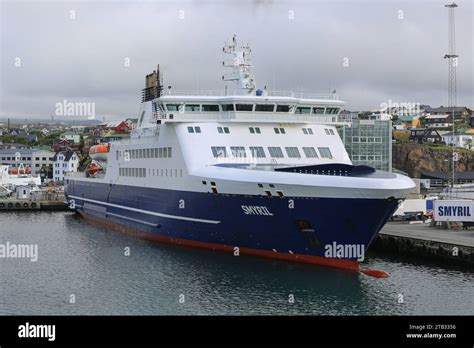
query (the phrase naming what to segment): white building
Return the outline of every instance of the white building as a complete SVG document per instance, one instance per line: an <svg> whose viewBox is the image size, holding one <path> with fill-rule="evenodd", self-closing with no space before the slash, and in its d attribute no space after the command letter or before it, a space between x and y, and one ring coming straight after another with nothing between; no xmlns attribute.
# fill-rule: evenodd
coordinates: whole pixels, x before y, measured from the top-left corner
<svg viewBox="0 0 474 348"><path fill-rule="evenodd" d="M452 132L448 132L442 135L443 141L448 145L452 145L453 143L455 147L459 147L471 150L474 149L474 130L459 130L454 133L454 137Z"/></svg>
<svg viewBox="0 0 474 348"><path fill-rule="evenodd" d="M33 150L32 157L32 172L36 174L40 172L41 168L46 167L50 167L52 170L54 159L55 153L51 151L43 150Z"/></svg>
<svg viewBox="0 0 474 348"><path fill-rule="evenodd" d="M75 152L71 151L61 151L56 153L54 157L53 176L53 181L63 181L65 173L70 172L77 172L79 164L79 157Z"/></svg>
<svg viewBox="0 0 474 348"><path fill-rule="evenodd" d="M73 143L74 144L79 144L80 142L80 134L79 134L72 132L67 132L60 135L60 137L61 140L66 140Z"/></svg>

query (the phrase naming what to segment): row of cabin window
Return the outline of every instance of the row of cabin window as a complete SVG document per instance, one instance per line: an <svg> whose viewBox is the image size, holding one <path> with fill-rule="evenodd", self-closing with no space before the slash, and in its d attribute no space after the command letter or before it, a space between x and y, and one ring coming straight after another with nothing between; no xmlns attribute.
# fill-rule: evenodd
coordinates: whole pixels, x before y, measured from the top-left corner
<svg viewBox="0 0 474 348"><path fill-rule="evenodd" d="M329 147L318 147L319 155L314 147L302 147L303 152L307 158L327 158L332 159L333 157ZM229 157L226 146L212 146L211 149L212 153L215 158L222 158ZM241 146L231 146L230 149L231 153L231 157L238 158L247 157L247 153L245 147ZM259 146L249 146L250 152L252 158L266 158L266 156L264 148ZM268 147L268 152L271 158L284 158L283 150L279 147ZM286 154L290 158L302 158L298 147L285 147Z"/></svg>
<svg viewBox="0 0 474 348"><path fill-rule="evenodd" d="M167 112L215 112L226 111L269 112L276 112L289 113L292 108L288 105L262 104L188 104L165 104ZM298 106L292 110L294 114L300 114L335 115L339 113L340 108L334 107L326 107Z"/></svg>
<svg viewBox="0 0 474 348"><path fill-rule="evenodd" d="M146 168L119 168L119 176L134 177L146 177Z"/></svg>
<svg viewBox="0 0 474 348"><path fill-rule="evenodd" d="M218 133L223 134L230 134L230 129L227 127L217 127L217 129ZM195 127L189 126L188 128L187 126L188 132L189 133L201 133L201 128L199 127ZM261 131L259 127L249 127L249 130L251 134L261 134ZM275 134L286 134L285 128L279 127L275 127L274 130ZM312 128L302 128L303 133L307 135L312 135L314 134ZM335 135L333 129L325 129L326 134L329 135Z"/></svg>
<svg viewBox="0 0 474 348"><path fill-rule="evenodd" d="M148 168L148 174L146 168L119 168L119 176L138 177L162 176L169 177L167 176L173 177L171 176L178 177L182 177L182 169L168 169L162 169Z"/></svg>
<svg viewBox="0 0 474 348"><path fill-rule="evenodd" d="M159 147L161 148L157 148L137 149L126 150L123 152L125 159L128 155L130 159L155 158L171 158L172 156L172 148L170 147ZM119 153L117 153L117 158L119 155ZM126 154L128 153L129 155Z"/></svg>

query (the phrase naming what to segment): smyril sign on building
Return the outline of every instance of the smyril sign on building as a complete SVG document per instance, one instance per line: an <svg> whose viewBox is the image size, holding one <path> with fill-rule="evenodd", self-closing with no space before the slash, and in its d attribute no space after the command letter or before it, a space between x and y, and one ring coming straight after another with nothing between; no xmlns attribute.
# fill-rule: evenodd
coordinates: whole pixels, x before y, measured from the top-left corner
<svg viewBox="0 0 474 348"><path fill-rule="evenodd" d="M434 217L435 221L455 221L470 222L474 222L474 201L464 200L435 200L434 203Z"/></svg>

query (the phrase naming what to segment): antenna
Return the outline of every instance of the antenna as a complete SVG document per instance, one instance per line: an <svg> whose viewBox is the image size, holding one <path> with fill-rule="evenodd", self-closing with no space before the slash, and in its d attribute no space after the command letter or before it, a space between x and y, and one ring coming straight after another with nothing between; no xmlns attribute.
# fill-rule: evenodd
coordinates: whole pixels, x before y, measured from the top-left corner
<svg viewBox="0 0 474 348"><path fill-rule="evenodd" d="M445 5L448 9L448 53L443 58L448 60L448 105L451 109L452 119L452 180L451 187L454 188L455 174L455 153L454 149L455 121L455 114L454 109L457 103L456 86L456 69L458 62L458 56L455 52L455 24L454 9L459 6L453 2L454 3Z"/></svg>
<svg viewBox="0 0 474 348"><path fill-rule="evenodd" d="M223 75L222 78L225 81L236 81L239 85L241 89L247 92L247 94L251 94L255 93L256 85L254 77L251 71L251 63L250 56L251 50L248 43L246 46L237 47L238 46L235 34L230 43L226 42L223 48L223 53L230 54L234 57L230 60L223 61L223 66L226 67L232 68L232 73L227 75Z"/></svg>

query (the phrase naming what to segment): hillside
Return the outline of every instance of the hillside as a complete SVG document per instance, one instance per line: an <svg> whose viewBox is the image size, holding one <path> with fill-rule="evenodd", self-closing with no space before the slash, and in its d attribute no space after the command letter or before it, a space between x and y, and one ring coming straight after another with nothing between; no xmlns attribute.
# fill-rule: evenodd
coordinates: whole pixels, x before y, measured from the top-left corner
<svg viewBox="0 0 474 348"><path fill-rule="evenodd" d="M445 160L451 159L451 152L450 148L445 146L423 145L408 143L402 144L393 144L392 153L392 160L393 168L401 170L407 173L412 177L419 178L421 171L448 171L450 168L450 162ZM456 171L474 171L474 151L470 151L461 149L456 150L459 154L459 160L456 166Z"/></svg>

